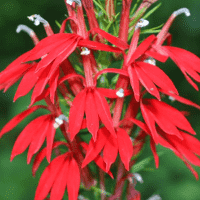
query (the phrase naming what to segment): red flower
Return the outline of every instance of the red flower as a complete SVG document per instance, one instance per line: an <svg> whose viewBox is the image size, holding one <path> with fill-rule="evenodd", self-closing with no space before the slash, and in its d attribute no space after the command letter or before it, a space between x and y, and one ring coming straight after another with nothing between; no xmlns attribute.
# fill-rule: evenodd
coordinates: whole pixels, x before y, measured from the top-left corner
<svg viewBox="0 0 200 200"><path fill-rule="evenodd" d="M56 130L54 127L55 119L54 115L48 114L39 117L30 122L24 129L20 134L15 142L11 155L11 161L13 160L15 156L20 154L24 152L29 145L28 157L27 158L27 163L30 163L32 157L41 147L46 137L47 143L47 152L46 156L48 161L50 162L51 156L52 147ZM0 134L1 137L7 132L11 130L27 116L36 110L40 108L43 108L48 109L44 106L35 106L26 110L14 117L11 121L7 123L1 131Z"/></svg>
<svg viewBox="0 0 200 200"><path fill-rule="evenodd" d="M198 175L195 170L191 167L191 163L195 165L200 166L200 159L195 155L200 155L200 143L197 139L187 133L196 134L192 128L190 124L181 112L167 104L159 101L155 99L143 99L141 102L141 109L143 117L147 125L145 128L144 124L141 128L152 137L150 142L152 151L155 159L156 167L160 166L159 165L159 158L156 151L156 144L160 144L165 147L170 149L180 158L184 161L186 165L192 172L198 180ZM188 105L190 105L200 109L200 106L184 98L177 95L168 93L161 90L164 94L170 95L177 100ZM157 123L158 127L155 126L155 123Z"/></svg>
<svg viewBox="0 0 200 200"><path fill-rule="evenodd" d="M56 157L44 171L40 179L36 192L35 196L35 200L42 200L47 196L51 189L50 199L55 200L61 200L63 197L65 190L66 186L67 187L69 200L76 200L78 197L78 193L80 185L80 171L78 165L76 161L73 157L72 153L66 153L57 157Z"/></svg>
<svg viewBox="0 0 200 200"><path fill-rule="evenodd" d="M96 157L102 150L104 147L103 154L103 160L105 161L106 165L106 170L107 172L110 168L111 164L114 163L115 160L117 156L118 150L120 155L121 159L124 164L126 169L129 170L129 163L133 153L133 147L132 142L129 136L124 129L120 128L117 129L117 138L113 137L108 130L104 127L104 128L99 129L96 142L93 138L90 141L87 152L86 156L82 164L82 167L84 167L89 163L96 158Z"/></svg>
<svg viewBox="0 0 200 200"><path fill-rule="evenodd" d="M141 102L141 106L140 106L142 114L143 117L146 123L152 134L153 138L156 143L156 145L159 141L157 137L158 137L158 132L157 134L155 123L157 123L159 127L169 135L173 135L180 139L183 139L182 135L179 130L183 130L190 133L195 135L196 134L190 124L181 112L167 104L163 102L159 101L155 99L143 99Z"/></svg>
<svg viewBox="0 0 200 200"><path fill-rule="evenodd" d="M125 65L127 65L127 69L129 76L131 85L134 92L135 99L139 102L140 94L140 87L139 83L141 83L145 87L147 91L158 99L160 99L159 91L155 85L155 84L160 88L167 91L171 91L174 93L178 94L178 92L173 83L170 79L159 67L143 62L142 63L141 57L145 54L148 56L154 57L156 59L160 61L165 62L167 58L167 56L163 56L154 52L149 51L149 49L151 45L156 38L154 35L151 35L140 44L134 52L130 52L127 57L127 61L125 61Z"/></svg>
<svg viewBox="0 0 200 200"><path fill-rule="evenodd" d="M175 62L182 72L189 83L197 90L199 90L197 85L194 83L190 77L192 77L195 81L200 82L200 75L197 73L200 73L200 68L199 70L200 62L200 58L198 57L194 54L188 51L177 47L168 46L164 46L160 47L156 46L153 48L156 49L157 52L163 51Z"/></svg>
<svg viewBox="0 0 200 200"><path fill-rule="evenodd" d="M61 33L52 35L42 40L31 50L22 55L10 64L4 71L0 73L0 89L4 89L5 91L18 80L24 75L25 75L23 79L15 96L14 100L26 94L34 87L31 101L31 105L35 102L36 98L43 92L47 83L50 85L50 95L52 102L54 99L54 95L57 85L58 78L60 73L59 66L63 61L67 59L70 54L78 47L85 47L89 49L105 51L116 52L120 53L128 47L128 45L119 39L111 35L100 29L96 28L92 30L102 35L109 41L118 46L119 47L114 47L104 44L86 39L76 34L66 33ZM32 64L26 63L30 61L35 61L41 59L38 63L33 62ZM61 29L63 31L63 27L65 24L65 20ZM23 86L26 90L22 91Z"/></svg>
<svg viewBox="0 0 200 200"><path fill-rule="evenodd" d="M117 90L108 89L104 88L97 88L95 87L96 83L96 79L103 73L108 72L116 73L120 73L127 76L126 72L122 70L120 70L109 68L111 69L106 69L101 71L97 73L94 79L94 86L92 87L86 87L80 92L77 95L74 99L71 106L69 114L69 128L70 136L71 140L73 140L77 133L80 131L85 113L86 117L86 121L87 127L89 131L92 135L96 142L97 132L99 129L99 118L105 126L110 132L112 134L115 136L115 132L110 112L110 109L106 100L104 96L111 98L118 98L117 94ZM59 84L68 79L74 77L79 77L84 80L85 84L85 80L82 76L74 74L71 74L66 76L59 80ZM127 90L124 92L124 96L132 94L131 93L131 92Z"/></svg>

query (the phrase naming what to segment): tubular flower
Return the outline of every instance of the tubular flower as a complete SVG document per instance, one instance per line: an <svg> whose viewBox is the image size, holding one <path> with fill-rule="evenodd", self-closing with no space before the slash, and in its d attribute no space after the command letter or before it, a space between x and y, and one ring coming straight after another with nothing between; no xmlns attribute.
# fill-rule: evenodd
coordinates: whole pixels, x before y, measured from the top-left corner
<svg viewBox="0 0 200 200"><path fill-rule="evenodd" d="M166 95L171 103L177 101L200 109L200 106L180 96L173 82L158 65L157 61L165 63L169 57L177 64L190 84L198 91L197 85L191 79L200 82L200 59L193 54L181 48L170 46L172 38L168 31L173 21L179 14L184 13L189 16L189 10L185 8L175 11L161 30L152 28L144 31L150 32L150 36L139 42L141 28L147 26L150 22L145 19L159 7L154 8L141 19L145 12L155 0L143 1L135 12L136 5L132 7L132 0L125 0L118 2L111 0L105 0L104 9L102 1L82 0L65 0L69 17L62 22L59 33L54 34L48 22L39 15L35 14L28 17L36 25L43 24L47 37L39 41L33 30L24 25L18 25L17 33L23 30L32 38L35 47L17 58L4 70L0 74L0 87L4 92L20 79L21 80L14 97L14 101L27 94L33 89L30 106L7 123L0 132L0 137L14 128L24 119L31 114L41 108L49 111L29 122L16 139L11 155L11 161L16 156L24 152L28 148L27 164L31 162L32 157L36 154L33 164L32 173L34 177L40 165L46 157L49 164L44 171L40 179L35 196L35 200L49 199L54 200L64 199L65 189L69 200L75 200L86 197L79 195L79 189L87 193L90 188L101 195L101 199L115 200L123 198L124 185L127 180L125 199L138 200L142 198L140 192L135 190L135 181L144 182L138 173L129 172L130 168L134 166L146 141L145 137L150 136L150 147L155 161L156 169L159 165L159 157L155 146L159 144L170 149L180 158L198 179L198 175L191 165L200 166L200 142L192 135L196 134L183 112L164 102ZM116 184L113 194L106 191L105 178L106 173L112 178L116 178ZM121 13L117 13L116 5L123 3ZM32 105L41 100L45 100L46 105ZM113 175L110 169L113 164L118 168ZM66 33L68 20L70 23L70 33ZM47 145L39 152L45 140ZM99 177L94 173L94 169L99 172ZM55 136L57 128L61 133ZM54 158L51 162L51 154L54 153ZM87 16L89 23L84 23ZM162 45L167 40L167 46ZM152 34L159 31L157 36Z"/></svg>
<svg viewBox="0 0 200 200"><path fill-rule="evenodd" d="M33 155L38 152L42 145L46 137L47 143L47 151L46 156L49 163L51 159L51 157L52 147L56 130L54 123L59 120L56 118L52 114L46 114L48 115L43 115L35 119L28 124L20 134L15 142L11 155L11 162L14 158L14 157L24 152L29 145L28 157L27 158L27 163L29 164ZM33 112L40 108L44 108L47 109L47 107L39 106L35 106L26 110L14 117L11 121L7 123L1 131L0 134L1 137L6 133L11 130L21 122L22 120ZM59 121L60 122L63 120L61 119Z"/></svg>
<svg viewBox="0 0 200 200"><path fill-rule="evenodd" d="M80 171L78 165L76 161L71 153L66 153L64 154L59 156L54 159L44 171L40 179L36 192L35 196L35 200L42 200L47 196L51 189L51 198L60 200L62 199L65 192L65 188L67 187L69 200L73 200L77 199L80 185Z"/></svg>
<svg viewBox="0 0 200 200"><path fill-rule="evenodd" d="M106 164L106 171L108 171L109 170L111 165L115 162L118 152L119 152L120 157L126 169L129 170L129 163L134 151L132 141L130 137L125 130L121 128L117 128L116 134L117 138L112 135L112 134L104 127L98 131L97 139L95 142L93 138L90 141L85 159L82 164L82 167L84 167L93 160L95 159L97 155L99 155L102 150L103 150L103 159ZM133 122L140 126L140 122L138 123L136 119L135 121L133 118Z"/></svg>

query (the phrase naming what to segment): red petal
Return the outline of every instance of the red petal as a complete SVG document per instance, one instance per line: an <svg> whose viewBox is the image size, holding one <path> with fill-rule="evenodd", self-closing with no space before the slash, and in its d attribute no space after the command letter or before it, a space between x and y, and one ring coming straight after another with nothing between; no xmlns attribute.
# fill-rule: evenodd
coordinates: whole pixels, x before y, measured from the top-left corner
<svg viewBox="0 0 200 200"><path fill-rule="evenodd" d="M59 85L64 82L64 81L69 79L72 78L79 78L83 80L84 82L85 80L83 76L78 74L72 73L73 74L69 74L65 76L60 79L59 80L58 86Z"/></svg>
<svg viewBox="0 0 200 200"><path fill-rule="evenodd" d="M67 178L69 171L68 172L69 168L69 165L70 159L68 156L62 166L61 170L59 171L55 181L53 184L51 191L50 198L52 200L62 200L63 196L65 192L66 184L67 186L67 180L68 182Z"/></svg>
<svg viewBox="0 0 200 200"><path fill-rule="evenodd" d="M72 103L72 105L70 109L69 116L69 125L70 139L73 140L76 135L79 131L81 127L84 115L85 106L86 94L86 88L79 93L77 95L74 99Z"/></svg>
<svg viewBox="0 0 200 200"><path fill-rule="evenodd" d="M78 194L80 185L80 173L78 165L74 158L72 156L72 158L69 163L68 170L67 179L66 177L67 181L67 185L68 195L69 200L76 200L78 198Z"/></svg>
<svg viewBox="0 0 200 200"><path fill-rule="evenodd" d="M41 95L44 90L47 83L49 79L47 78L47 74L49 73L52 68L52 66L48 67L50 68L45 68L42 73L40 77L39 77L37 82L34 88L31 99L31 104L33 104L38 96Z"/></svg>
<svg viewBox="0 0 200 200"><path fill-rule="evenodd" d="M23 130L20 134L15 142L11 155L11 161L13 160L15 156L24 152L31 142L35 134L40 130L41 130L43 123L44 119L45 121L47 117L46 115L39 117L30 122Z"/></svg>
<svg viewBox="0 0 200 200"><path fill-rule="evenodd" d="M156 38L156 37L155 35L151 35L143 41L137 48L136 51L135 51L130 59L131 60L127 63L129 64L133 62L143 54L144 54L144 53L149 47Z"/></svg>
<svg viewBox="0 0 200 200"><path fill-rule="evenodd" d="M154 157L156 168L160 167L159 166L159 159L158 155L156 151L156 148L155 143L151 137L150 139L150 146Z"/></svg>
<svg viewBox="0 0 200 200"><path fill-rule="evenodd" d="M97 135L97 139L95 143L93 139L93 137L90 141L89 145L87 149L87 153L84 160L82 164L82 168L83 168L89 163L96 158L99 153L100 153L104 146L106 142L107 138L110 134L108 130L104 127L100 129L99 130Z"/></svg>
<svg viewBox="0 0 200 200"><path fill-rule="evenodd" d="M141 68L136 65L134 66L135 68L135 70L138 77L143 86L145 87L147 91L158 99L160 100L160 95L157 88L150 78L149 79L148 75L146 75L142 69L141 71Z"/></svg>
<svg viewBox="0 0 200 200"><path fill-rule="evenodd" d="M97 111L102 122L109 131L109 132L115 136L116 136L115 130L114 129L112 120L109 107L107 102L103 96L96 90L94 90L94 95Z"/></svg>
<svg viewBox="0 0 200 200"><path fill-rule="evenodd" d="M78 46L90 48L89 49L104 51L111 52L121 53L123 51L118 48L114 47L104 44L97 42L84 39L85 40L80 40L78 44Z"/></svg>
<svg viewBox="0 0 200 200"><path fill-rule="evenodd" d="M108 171L106 171L106 165L101 156L98 155L94 160L95 162L99 167L100 168L104 171L109 174L112 179L114 179L113 175L110 170Z"/></svg>
<svg viewBox="0 0 200 200"><path fill-rule="evenodd" d="M198 155L200 155L200 141L194 137L186 133L182 132L182 134L184 138L185 139L181 142L185 143L185 146L188 146L192 152Z"/></svg>
<svg viewBox="0 0 200 200"><path fill-rule="evenodd" d="M47 148L46 147L40 151L36 156L33 163L32 170L32 175L35 177L36 172L38 169L41 163L45 157L47 153L45 152L47 152ZM55 142L53 146L53 148L55 148L61 145L65 145L67 143L62 142L58 141L60 142Z"/></svg>
<svg viewBox="0 0 200 200"><path fill-rule="evenodd" d="M146 51L145 54L151 57L152 57L157 60L161 62L166 62L166 61L168 58L168 56L164 55L161 54L156 52L150 51Z"/></svg>
<svg viewBox="0 0 200 200"><path fill-rule="evenodd" d="M20 97L24 96L33 88L36 83L38 79L37 73L36 75L35 72L35 66L34 68L32 67L24 76L21 81L15 94L14 101L15 101Z"/></svg>
<svg viewBox="0 0 200 200"><path fill-rule="evenodd" d="M10 74L16 75L15 74L16 72L21 71L22 74L21 68L22 69L26 68L27 70L27 64L22 64L25 59L29 56L31 51L29 51L25 53L20 56L9 65L8 64L7 68L0 73L0 84L1 84L7 80L5 79L9 78L5 76L7 75L10 76Z"/></svg>
<svg viewBox="0 0 200 200"><path fill-rule="evenodd" d="M50 99L52 103L54 103L55 95L58 84L58 80L60 73L59 75L59 70L61 69L58 68L49 81L50 93Z"/></svg>
<svg viewBox="0 0 200 200"><path fill-rule="evenodd" d="M189 148L189 147L184 145L181 140L180 140L176 138L171 136L172 137L167 137L167 138L170 142L171 143L175 146L176 146L177 150L182 154L183 154L186 159L190 162L195 165L200 166L200 160Z"/></svg>
<svg viewBox="0 0 200 200"><path fill-rule="evenodd" d="M77 35L76 37L72 37L67 40L64 41L61 45L57 46L53 49L52 50L52 51L39 62L37 68L36 67L36 72L43 68L47 66L55 59L70 47L71 47L71 46L77 38Z"/></svg>
<svg viewBox="0 0 200 200"><path fill-rule="evenodd" d="M24 61L36 60L47 54L53 50L57 47L64 43L69 39L77 35L69 33L58 33L60 34L55 34L50 36L43 39L31 50L29 54L30 56L25 59Z"/></svg>
<svg viewBox="0 0 200 200"><path fill-rule="evenodd" d="M158 134L155 127L155 120L153 115L146 107L143 103L142 100L140 106L143 118L151 132L153 138L156 144L158 144Z"/></svg>
<svg viewBox="0 0 200 200"><path fill-rule="evenodd" d="M52 150L54 138L56 131L56 129L54 127L52 122L50 122L49 125L47 132L46 143L47 141L47 149L46 156L49 163L50 163Z"/></svg>
<svg viewBox="0 0 200 200"><path fill-rule="evenodd" d="M52 69L48 75L48 79L49 78L53 75L54 72L55 74L55 71L64 60L67 59L68 56L74 51L77 46L77 44L80 39L79 37L77 38L76 36L76 39L74 39L72 44L70 46L69 45L67 49L64 50L66 51L61 52L63 53L56 57L57 58L53 61L52 65Z"/></svg>
<svg viewBox="0 0 200 200"><path fill-rule="evenodd" d="M129 136L125 130L120 128L119 127L117 134L117 139L119 148L119 152L120 156L121 159L124 164L125 168L129 171L129 163L133 154L133 147L132 142Z"/></svg>
<svg viewBox="0 0 200 200"><path fill-rule="evenodd" d="M108 138L103 151L103 159L106 164L106 172L108 172L110 168L110 166L113 165L111 164L115 162L118 152L118 145L116 137L115 139L111 134L109 138Z"/></svg>
<svg viewBox="0 0 200 200"><path fill-rule="evenodd" d="M127 49L128 47L129 49L129 45L122 40L106 32L101 29L97 28L94 28L90 30L93 31L97 33L98 33L107 40L111 43L123 50Z"/></svg>
<svg viewBox="0 0 200 200"><path fill-rule="evenodd" d="M51 116L50 115L46 115L44 119L39 123L41 123L40 128L41 129L39 129L35 132L34 136L31 141L28 153L27 160L27 164L29 164L33 155L40 149L45 139L50 124L51 124L50 122L51 118L50 118Z"/></svg>
<svg viewBox="0 0 200 200"><path fill-rule="evenodd" d="M158 67L147 63L141 62L137 62L137 66L138 64L140 67L153 82L158 86L163 89L167 91L170 91L176 94L178 94L178 92L173 83L167 75Z"/></svg>
<svg viewBox="0 0 200 200"><path fill-rule="evenodd" d="M176 109L167 104L163 102L158 101L151 98L150 103L155 109L156 107L156 111L158 111L168 118L173 124L179 128L188 132L195 135L196 134L195 132L188 121L182 113Z"/></svg>
<svg viewBox="0 0 200 200"><path fill-rule="evenodd" d="M44 171L41 177L36 191L35 198L34 200L41 200L45 199L45 198L48 194L59 172L62 168L63 164L65 160L66 154L63 154L63 155L56 157Z"/></svg>
<svg viewBox="0 0 200 200"><path fill-rule="evenodd" d="M34 106L28 109L17 115L6 124L3 128L0 133L0 137L4 136L3 135L11 130L17 125L25 118L33 112L37 110L38 109L42 108L47 109L47 107L45 106L38 105Z"/></svg>
<svg viewBox="0 0 200 200"><path fill-rule="evenodd" d="M137 100L135 101L139 101L140 95L139 80L135 71L134 67L128 66L128 68L127 68L130 80L131 86L133 90L135 99Z"/></svg>
<svg viewBox="0 0 200 200"><path fill-rule="evenodd" d="M94 141L96 141L97 133L97 132L99 128L99 119L95 103L95 98L94 100L93 92L91 91L87 91L85 106L85 110L87 126L89 132L92 134Z"/></svg>
<svg viewBox="0 0 200 200"><path fill-rule="evenodd" d="M159 91L174 98L178 101L187 105L188 105L198 108L196 109L200 109L200 106L189 100L178 95L165 91L161 89Z"/></svg>

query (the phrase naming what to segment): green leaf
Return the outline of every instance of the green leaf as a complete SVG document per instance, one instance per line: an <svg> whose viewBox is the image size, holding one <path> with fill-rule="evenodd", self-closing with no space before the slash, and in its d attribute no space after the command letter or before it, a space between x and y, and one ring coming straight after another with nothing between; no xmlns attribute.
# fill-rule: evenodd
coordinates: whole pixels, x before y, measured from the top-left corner
<svg viewBox="0 0 200 200"><path fill-rule="evenodd" d="M61 28L61 24L56 20L55 21L56 25L60 28Z"/></svg>
<svg viewBox="0 0 200 200"><path fill-rule="evenodd" d="M153 156L150 156L146 158L139 162L132 166L134 167L131 168L131 172L133 173L138 172L145 169L146 166L153 160ZM159 152L158 155L160 156L164 154L164 152Z"/></svg>
<svg viewBox="0 0 200 200"><path fill-rule="evenodd" d="M160 7L162 3L159 3L158 5L153 8L147 13L143 16L143 19L146 19L152 14Z"/></svg>

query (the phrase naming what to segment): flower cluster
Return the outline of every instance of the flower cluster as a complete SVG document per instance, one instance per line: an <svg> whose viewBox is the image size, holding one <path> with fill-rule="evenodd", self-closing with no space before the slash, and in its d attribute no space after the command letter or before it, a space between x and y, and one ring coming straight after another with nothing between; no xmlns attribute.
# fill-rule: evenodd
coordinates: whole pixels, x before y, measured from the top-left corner
<svg viewBox="0 0 200 200"><path fill-rule="evenodd" d="M142 18L147 10L157 0L143 1L136 11L132 9L132 0L123 0L120 22L118 24L114 0L105 0L105 9L98 3L96 10L92 0L67 0L65 2L69 15L60 26L60 32L55 34L46 20L36 14L28 17L36 25L43 24L48 37L39 41L34 31L24 25L18 25L17 32L24 31L29 34L36 46L19 57L0 73L0 88L5 91L20 79L20 83L14 97L14 102L20 97L27 95L33 88L30 107L16 116L4 126L0 133L0 137L14 128L26 117L39 109L46 109L49 113L38 117L29 123L19 135L14 145L11 155L11 161L17 155L21 154L29 147L27 159L27 164L31 162L32 157L36 154L33 164L33 176L46 156L49 164L42 174L36 191L35 200L45 199L50 194L50 199L62 199L67 186L69 200L75 200L79 198L79 188L81 183L87 189L98 184L89 167L89 163L93 161L100 170L101 189L105 191L102 174L107 173L112 178L111 166L116 162L119 153L117 181L115 190L108 199L116 199L122 195L124 182L128 179L127 194L127 200L140 199L140 193L135 190L134 180L143 181L138 174L132 174L128 171L135 164L137 156L142 149L146 137L150 136L150 145L155 161L155 166L159 167L159 157L156 150L158 144L170 149L180 157L198 180L198 175L191 165L200 166L200 142L192 135L196 134L183 113L165 102L163 96L167 96L172 99L200 109L200 106L180 96L173 82L160 67L156 66L157 61L165 63L169 58L173 60L182 72L189 83L198 91L198 86L191 78L200 83L200 58L188 51L180 48L171 46L171 35L168 30L174 19L180 14L190 15L189 9L183 8L174 12L159 32L157 36L152 34L140 43L139 38L142 28L148 25L148 21ZM62 130L63 138L55 140L56 129ZM110 66L116 60L120 61L116 69ZM115 74L110 84L107 73ZM46 105L33 105L45 99ZM85 24L84 10L86 14L89 26ZM39 152L44 142L46 137L46 147ZM51 160L52 150L55 150L54 160ZM102 199L106 198L106 192L102 192ZM103 10L103 14L98 13L99 7ZM66 25L69 20L70 30ZM135 124L138 128L136 132Z"/></svg>

